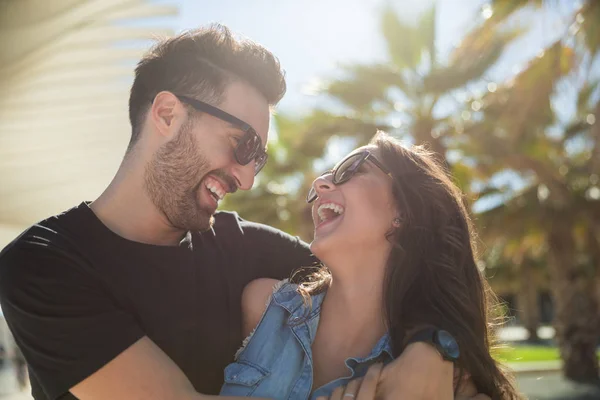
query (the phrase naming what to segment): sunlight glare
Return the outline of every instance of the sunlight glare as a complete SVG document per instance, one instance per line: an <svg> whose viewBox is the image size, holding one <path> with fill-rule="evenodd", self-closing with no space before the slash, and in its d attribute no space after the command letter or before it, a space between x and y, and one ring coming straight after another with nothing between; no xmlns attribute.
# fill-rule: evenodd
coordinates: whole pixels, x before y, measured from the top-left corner
<svg viewBox="0 0 600 400"><path fill-rule="evenodd" d="M491 5L489 4L487 4L482 7L482 17L483 15L484 19L488 19L492 17L493 13L493 10Z"/></svg>

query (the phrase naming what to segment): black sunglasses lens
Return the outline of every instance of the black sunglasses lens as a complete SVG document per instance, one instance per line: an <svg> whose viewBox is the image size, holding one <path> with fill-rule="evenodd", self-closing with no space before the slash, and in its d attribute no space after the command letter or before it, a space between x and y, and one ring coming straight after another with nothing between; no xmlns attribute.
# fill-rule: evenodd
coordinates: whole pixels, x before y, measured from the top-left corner
<svg viewBox="0 0 600 400"><path fill-rule="evenodd" d="M334 172L333 183L337 185L348 181L355 173L367 157L369 153L365 152L352 155L345 159L333 170L328 171L321 175L322 176ZM313 186L312 185L307 196L307 202L310 203L314 201L318 196Z"/></svg>
<svg viewBox="0 0 600 400"><path fill-rule="evenodd" d="M363 162L366 157L367 153L357 153L347 158L336 168L334 178L334 184L338 184L343 183L349 180L355 173Z"/></svg>
<svg viewBox="0 0 600 400"><path fill-rule="evenodd" d="M246 165L256 157L262 145L260 139L257 134L252 131L248 131L241 139L238 143L235 150L237 158L241 165Z"/></svg>
<svg viewBox="0 0 600 400"><path fill-rule="evenodd" d="M265 153L258 155L255 160L255 175L257 175L262 169L265 165L267 161L268 155Z"/></svg>

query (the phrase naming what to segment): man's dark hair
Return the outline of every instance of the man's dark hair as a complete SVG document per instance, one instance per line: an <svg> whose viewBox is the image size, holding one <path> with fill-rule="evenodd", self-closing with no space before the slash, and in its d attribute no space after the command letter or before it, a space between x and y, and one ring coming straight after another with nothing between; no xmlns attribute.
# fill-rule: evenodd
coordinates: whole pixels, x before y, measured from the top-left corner
<svg viewBox="0 0 600 400"><path fill-rule="evenodd" d="M131 89L129 103L129 115L132 131L129 149L135 144L139 137L143 120L155 96L162 91L169 91L179 95L187 95L217 105L223 100L223 95L228 84L236 80L244 81L259 91L267 100L270 105L276 105L286 92L286 83L278 59L264 47L247 39L237 40L227 27L216 24L208 27L185 32L156 44L145 54L136 67L134 82Z"/></svg>

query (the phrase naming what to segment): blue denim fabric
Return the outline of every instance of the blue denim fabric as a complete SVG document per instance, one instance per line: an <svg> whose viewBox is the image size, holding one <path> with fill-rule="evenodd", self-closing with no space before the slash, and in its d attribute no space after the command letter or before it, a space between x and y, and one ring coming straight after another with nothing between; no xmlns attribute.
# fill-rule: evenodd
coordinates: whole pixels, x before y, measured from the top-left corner
<svg viewBox="0 0 600 400"><path fill-rule="evenodd" d="M389 336L384 334L366 358L348 358L345 362L349 371L347 376L335 380L313 390L312 344L318 327L321 306L325 293L312 296L312 305L310 309L304 305L302 298L296 291L297 285L285 282L275 291L255 331L244 341L244 345L236 355L235 362L228 365L225 370L224 383L220 395L263 397L275 399L314 399L319 396L328 395L338 386L347 384L352 379L363 376L371 364L379 361L387 363L393 359Z"/></svg>

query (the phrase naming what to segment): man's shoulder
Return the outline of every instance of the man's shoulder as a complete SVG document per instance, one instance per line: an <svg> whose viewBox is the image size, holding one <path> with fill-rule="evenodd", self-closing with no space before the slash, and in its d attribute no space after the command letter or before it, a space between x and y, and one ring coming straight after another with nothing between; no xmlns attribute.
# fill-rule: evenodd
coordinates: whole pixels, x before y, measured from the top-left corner
<svg viewBox="0 0 600 400"><path fill-rule="evenodd" d="M212 231L217 242L230 244L237 249L246 249L246 251L251 251L259 252L264 255L268 253L274 256L273 249L279 249L283 252L289 250L298 249L303 255L310 252L306 243L301 240L298 236L294 236L274 227L267 225L247 220L239 216L236 212L221 211L215 214L215 220ZM282 262L279 258L275 256L277 262Z"/></svg>
<svg viewBox="0 0 600 400"><path fill-rule="evenodd" d="M249 233L256 232L254 231L288 235L288 234L277 228L264 224L248 220L243 218L235 211L220 211L214 214L215 222L213 226L214 233L238 233L243 235Z"/></svg>
<svg viewBox="0 0 600 400"><path fill-rule="evenodd" d="M24 257L35 257L46 254L64 253L69 251L76 247L75 243L78 239L79 234L72 229L74 219L82 211L78 209L82 206L76 206L64 212L50 217L36 223L26 229L11 242L0 251L0 268L5 268L7 264L11 264L17 259L21 259Z"/></svg>

